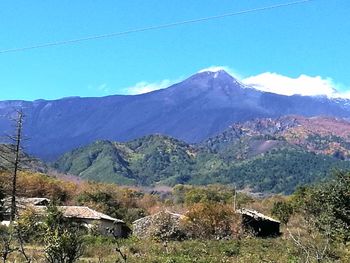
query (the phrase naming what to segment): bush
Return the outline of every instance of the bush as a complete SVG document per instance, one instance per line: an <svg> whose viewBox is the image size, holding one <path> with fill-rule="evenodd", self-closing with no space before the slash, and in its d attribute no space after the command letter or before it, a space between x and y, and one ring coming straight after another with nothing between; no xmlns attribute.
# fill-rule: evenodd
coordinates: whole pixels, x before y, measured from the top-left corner
<svg viewBox="0 0 350 263"><path fill-rule="evenodd" d="M286 224L287 224L290 218L293 213L293 206L290 204L284 201L278 201L273 204L272 212L271 210L272 215L276 216L278 220L280 220L281 223Z"/></svg>
<svg viewBox="0 0 350 263"><path fill-rule="evenodd" d="M237 230L239 221L238 216L234 212L232 207L228 205L221 204L205 203L198 203L190 207L185 219L184 223L184 227L187 233L191 238L212 239L231 238L234 234L235 230Z"/></svg>

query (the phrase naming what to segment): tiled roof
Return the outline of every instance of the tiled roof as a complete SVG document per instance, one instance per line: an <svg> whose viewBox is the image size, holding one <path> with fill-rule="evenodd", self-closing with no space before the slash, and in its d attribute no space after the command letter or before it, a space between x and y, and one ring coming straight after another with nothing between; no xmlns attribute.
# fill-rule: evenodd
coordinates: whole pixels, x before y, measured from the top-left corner
<svg viewBox="0 0 350 263"><path fill-rule="evenodd" d="M58 206L58 209L63 212L64 217L71 218L84 219L101 220L105 220L112 221L118 223L124 223L124 221L119 219L114 218L100 212L94 210L88 207L82 206ZM42 213L47 208L44 206L36 206L35 208L37 211Z"/></svg>
<svg viewBox="0 0 350 263"><path fill-rule="evenodd" d="M60 206L59 209L61 209L65 217L78 218L93 219L97 219L97 220L101 219L118 222L123 222L122 220L111 217L107 215L94 210L88 207L82 206Z"/></svg>
<svg viewBox="0 0 350 263"><path fill-rule="evenodd" d="M62 211L64 216L68 218L90 219L95 220L106 220L115 222L120 223L125 223L122 220L111 217L107 215L94 210L88 207L82 206L58 206L58 209ZM25 208L30 208L34 209L37 213L44 214L47 208L42 204L45 202L50 204L50 200L46 198L30 198L16 197L16 205L17 209L22 210L27 209ZM9 213L11 208L11 198L4 198L5 213Z"/></svg>

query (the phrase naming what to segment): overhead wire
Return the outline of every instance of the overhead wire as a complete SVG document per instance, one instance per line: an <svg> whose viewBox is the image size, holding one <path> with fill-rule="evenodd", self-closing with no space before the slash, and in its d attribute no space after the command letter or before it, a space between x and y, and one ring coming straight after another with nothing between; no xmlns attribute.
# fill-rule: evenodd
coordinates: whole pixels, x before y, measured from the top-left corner
<svg viewBox="0 0 350 263"><path fill-rule="evenodd" d="M148 31L154 30L158 30L183 25L197 23L229 17L251 13L265 11L273 9L281 8L296 5L303 4L316 0L300 0L291 2L278 4L267 6L250 9L239 11L227 13L219 15L212 16L195 19L181 21L165 24L146 27L133 29L125 31L111 33L98 35L94 35L80 38L44 43L35 45L16 48L13 48L0 50L0 54L14 52L26 51L29 50L42 48L72 44L93 40L116 37L121 36Z"/></svg>

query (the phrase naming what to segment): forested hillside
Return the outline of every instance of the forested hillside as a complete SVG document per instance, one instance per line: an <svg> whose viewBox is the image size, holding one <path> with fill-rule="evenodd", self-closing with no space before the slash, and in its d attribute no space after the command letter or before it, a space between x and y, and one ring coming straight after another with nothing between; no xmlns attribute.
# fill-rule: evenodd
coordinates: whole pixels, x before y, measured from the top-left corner
<svg viewBox="0 0 350 263"><path fill-rule="evenodd" d="M53 165L58 170L80 176L83 178L88 179L106 182L117 182L123 184L132 184L149 185L166 180L171 180L172 177L179 177L190 174L195 160L196 150L185 143L172 138L159 135L151 135L126 143L119 143L107 141L98 141L85 147L77 149L64 155Z"/></svg>
<svg viewBox="0 0 350 263"><path fill-rule="evenodd" d="M55 168L62 172L79 176L86 179L132 185L174 185L179 183L198 184L222 183L229 184L234 184L238 187L261 192L290 193L298 186L310 184L327 179L327 175L331 170L338 169L343 170L350 169L349 155L350 149L350 124L343 120L322 117L312 118L306 118L298 116L292 116L275 119L259 119L231 126L228 130L199 144L193 145L162 135L152 135L144 137L125 143L105 141L98 141L87 146L79 148L64 155L54 164Z"/></svg>

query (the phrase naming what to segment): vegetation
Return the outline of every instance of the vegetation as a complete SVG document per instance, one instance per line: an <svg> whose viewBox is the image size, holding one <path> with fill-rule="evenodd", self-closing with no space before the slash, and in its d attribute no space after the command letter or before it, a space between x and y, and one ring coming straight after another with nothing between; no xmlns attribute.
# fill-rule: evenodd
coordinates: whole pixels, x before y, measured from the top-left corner
<svg viewBox="0 0 350 263"><path fill-rule="evenodd" d="M229 183L235 182L239 188L249 187L258 192L269 192L290 194L299 186L308 185L328 179L328 174L334 169L346 170L350 168L350 163L329 156L319 155L313 153L297 150L285 149L273 150L268 153L234 165L224 171L220 171L215 174L218 182Z"/></svg>
<svg viewBox="0 0 350 263"><path fill-rule="evenodd" d="M220 239L225 238L232 237L237 234L238 230L237 222L239 222L238 217L233 210L233 206L226 205L218 203L210 202L201 202L190 206L186 215L187 217L185 223L184 223L187 234L192 238L203 239Z"/></svg>
<svg viewBox="0 0 350 263"><path fill-rule="evenodd" d="M282 201L278 201L274 203L271 213L274 216L282 223L286 225L294 211L293 210L293 205L289 204L288 202Z"/></svg>
<svg viewBox="0 0 350 263"><path fill-rule="evenodd" d="M138 240L135 236L123 240L100 236L95 233L88 234L80 230L79 225L71 225L54 206L49 207L46 217L39 219L29 210L21 214L16 229L0 228L0 246L4 262L34 262L153 262L318 262L349 262L350 252L348 247L349 237L349 206L350 173L337 172L332 180L310 187L299 188L292 196L273 196L262 199L255 199L239 192L236 197L237 206L255 209L267 215L273 214L287 224L282 227L282 237L261 239L246 235L242 230L238 216L233 212L234 189L223 185L197 186L177 185L171 189L154 189L150 190L132 189L109 184L86 182L68 182L41 174L23 173L18 174L18 182L21 186L19 193L23 196L34 196L39 193L46 197L58 197L59 202L72 205L79 204L86 205L124 220L131 223L134 219L166 209L188 215L180 225L185 231L186 237L180 239L174 238L179 233L168 224L169 218L164 217L159 223L161 232L156 232L149 240ZM7 239L9 231L20 233L23 247L15 240ZM8 178L6 173L0 173L0 179L6 194ZM33 186L29 177L43 189L32 191ZM59 185L60 195L54 195L52 191ZM130 214L127 210L142 211L143 215L135 213Z"/></svg>
<svg viewBox="0 0 350 263"><path fill-rule="evenodd" d="M43 228L44 236L43 240L45 245L44 249L47 262L52 263L73 263L77 261L83 254L83 242L82 235L80 232L81 230L78 225L73 224L64 218L62 212L58 210L56 206L51 205L48 208L47 214L44 219L44 223Z"/></svg>
<svg viewBox="0 0 350 263"><path fill-rule="evenodd" d="M58 170L80 176L82 178L105 182L117 182L121 184L135 184L148 185L165 180L171 180L171 177L179 177L188 175L193 161L193 149L186 144L177 140L163 136L157 135L152 135L123 144L106 141L98 141L86 147L80 148L71 152L66 154L53 165Z"/></svg>
<svg viewBox="0 0 350 263"><path fill-rule="evenodd" d="M350 168L350 163L342 158L339 150L328 155L321 153L317 154L306 149L311 145L306 145L305 148L287 143L284 137L275 137L266 135L252 136L234 140L228 145L223 144L224 139L214 141L208 146L190 146L183 142L168 137L157 135L152 135L126 143L115 143L107 141L99 141L66 154L53 165L58 170L76 175L83 178L103 182L112 182L121 184L153 186L158 185L169 185L184 184L205 185L219 183L235 185L239 188L248 188L253 191L291 194L299 186L306 185L325 180L330 171L335 168L345 170ZM327 137L326 145L334 144L339 137ZM213 145L218 145L216 149Z"/></svg>
<svg viewBox="0 0 350 263"><path fill-rule="evenodd" d="M307 215L307 220L314 222L314 226L321 232L325 234L332 241L347 244L350 240L350 173L337 172L333 180L325 184L319 185L309 190L306 195L302 194L301 201L303 204L299 209Z"/></svg>

